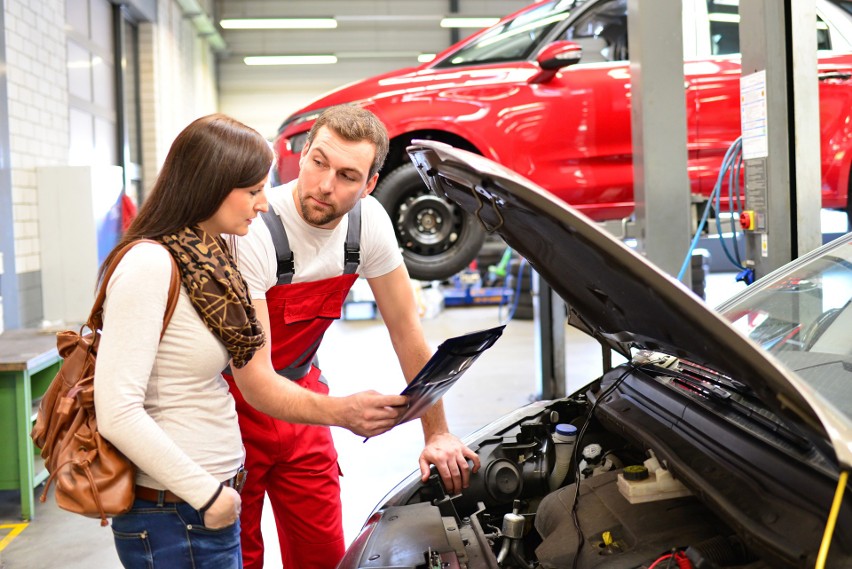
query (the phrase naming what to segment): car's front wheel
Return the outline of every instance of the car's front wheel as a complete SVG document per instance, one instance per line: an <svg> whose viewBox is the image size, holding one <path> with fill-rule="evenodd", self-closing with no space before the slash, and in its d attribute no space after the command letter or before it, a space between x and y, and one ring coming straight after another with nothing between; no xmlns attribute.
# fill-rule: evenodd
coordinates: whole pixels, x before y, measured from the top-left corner
<svg viewBox="0 0 852 569"><path fill-rule="evenodd" d="M478 221L457 206L442 199L428 189L413 164L405 164L386 175L376 189L375 196L388 212L394 225L396 235L410 276L418 280L444 280L464 269L474 260L483 244L486 234Z"/></svg>

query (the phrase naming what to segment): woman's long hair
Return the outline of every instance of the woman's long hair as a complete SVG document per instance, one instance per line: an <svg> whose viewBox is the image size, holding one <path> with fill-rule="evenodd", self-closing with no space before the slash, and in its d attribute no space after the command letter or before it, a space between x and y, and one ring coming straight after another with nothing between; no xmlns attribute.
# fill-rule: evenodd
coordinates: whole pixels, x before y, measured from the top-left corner
<svg viewBox="0 0 852 569"><path fill-rule="evenodd" d="M150 194L143 203L136 217L117 245L106 258L99 272L99 280L119 249L129 242L143 238L154 239L200 223L212 217L233 189L250 187L260 182L268 175L273 159L273 153L267 141L255 130L224 114L211 114L195 120L178 135L172 145Z"/></svg>

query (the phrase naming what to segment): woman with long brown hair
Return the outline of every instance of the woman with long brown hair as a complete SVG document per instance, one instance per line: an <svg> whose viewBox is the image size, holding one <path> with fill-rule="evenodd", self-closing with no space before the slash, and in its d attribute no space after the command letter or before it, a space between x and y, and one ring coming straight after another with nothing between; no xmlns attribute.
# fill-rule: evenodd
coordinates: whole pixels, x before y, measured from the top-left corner
<svg viewBox="0 0 852 569"><path fill-rule="evenodd" d="M124 245L143 239L158 241L137 243L121 258L108 282L103 327L95 374L95 402L100 432L137 466L136 503L131 511L114 519L112 524L118 556L125 567L241 567L238 518L241 501L234 484L244 458L233 400L219 374L229 361L242 366L264 341L263 331L255 318L245 287L221 234L244 234L257 213L266 209L264 186L273 155L267 143L257 132L224 115L209 115L192 122L176 137L152 191L124 236L102 265L101 275ZM172 318L160 339L173 266L170 256L176 260L183 286Z"/></svg>
<svg viewBox="0 0 852 569"><path fill-rule="evenodd" d="M266 140L256 131L225 115L215 114L197 119L177 135L152 191L123 238L102 264L101 275L118 259L107 284L102 329L95 374L95 402L100 432L137 466L135 502L129 513L114 517L112 527L119 558L125 567L192 567L241 568L239 515L243 452L234 401L220 372L228 365L241 369L264 343L264 333L255 316L246 287L222 235L244 235L257 213L267 208L264 190L273 156ZM391 426L406 398L365 392L342 398L320 397L270 373L253 375L242 387L257 401L267 398L266 412L291 421L339 425L377 434ZM167 327L163 329L174 259L182 285L176 307ZM115 254L126 245L137 242L119 259Z"/></svg>

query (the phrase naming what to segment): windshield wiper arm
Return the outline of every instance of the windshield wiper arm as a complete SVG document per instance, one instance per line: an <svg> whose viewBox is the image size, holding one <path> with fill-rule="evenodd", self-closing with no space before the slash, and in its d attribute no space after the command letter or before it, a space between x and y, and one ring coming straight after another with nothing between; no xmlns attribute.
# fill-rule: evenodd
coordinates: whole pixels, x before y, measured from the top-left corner
<svg viewBox="0 0 852 569"><path fill-rule="evenodd" d="M774 415L768 416L760 409L755 408L742 402L736 394L717 385L710 384L698 379L687 376L677 370L661 370L657 369L656 372L671 378L674 382L715 402L724 404L741 416L759 425L782 438L790 444L803 451L811 449L812 445L810 441L790 428L781 420Z"/></svg>

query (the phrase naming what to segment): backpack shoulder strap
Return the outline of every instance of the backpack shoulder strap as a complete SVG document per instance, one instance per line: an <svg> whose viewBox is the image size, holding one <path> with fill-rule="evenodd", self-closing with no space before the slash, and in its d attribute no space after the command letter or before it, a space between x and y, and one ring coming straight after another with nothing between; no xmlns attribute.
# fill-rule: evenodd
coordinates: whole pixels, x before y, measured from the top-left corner
<svg viewBox="0 0 852 569"><path fill-rule="evenodd" d="M277 285L288 284L292 283L295 268L293 252L289 245L289 240L287 236L286 231L279 215L275 211L271 204L268 211L259 213L270 232L276 253L277 265L276 275L277 279Z"/></svg>
<svg viewBox="0 0 852 569"><path fill-rule="evenodd" d="M169 254L172 267L170 284L167 303L164 316L163 325L160 336L161 341L174 313L180 296L181 278L180 270L173 255Z"/></svg>
<svg viewBox="0 0 852 569"><path fill-rule="evenodd" d="M348 226L346 239L344 245L344 274L354 274L360 262L361 213L361 200L359 199L352 210L348 213Z"/></svg>
<svg viewBox="0 0 852 569"><path fill-rule="evenodd" d="M86 325L93 332L102 326L102 314L106 293L106 287L115 269L123 257L132 247L141 242L153 243L162 246L160 242L149 239L141 239L127 243L116 255L104 274L94 304L87 321ZM171 261L171 277L162 330L160 336L161 340L176 308L180 293L181 280L180 271L174 258L170 252L169 257Z"/></svg>

